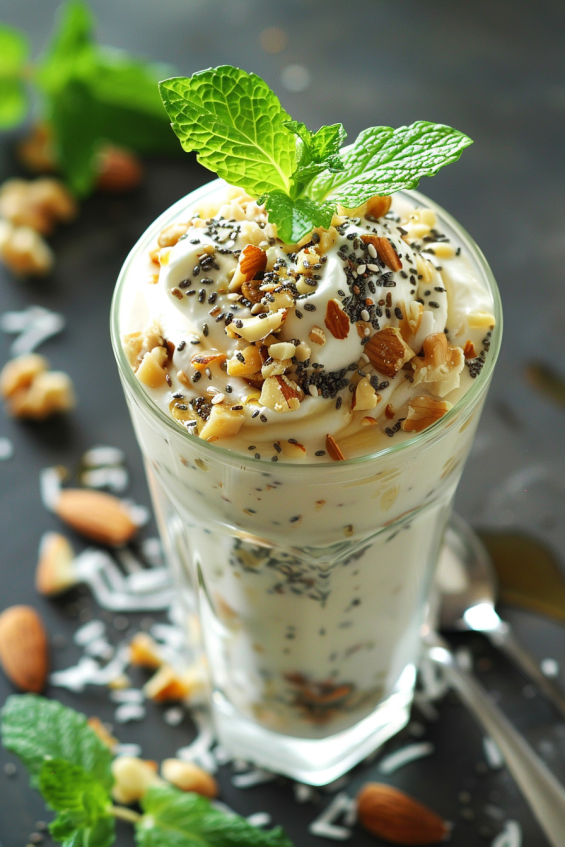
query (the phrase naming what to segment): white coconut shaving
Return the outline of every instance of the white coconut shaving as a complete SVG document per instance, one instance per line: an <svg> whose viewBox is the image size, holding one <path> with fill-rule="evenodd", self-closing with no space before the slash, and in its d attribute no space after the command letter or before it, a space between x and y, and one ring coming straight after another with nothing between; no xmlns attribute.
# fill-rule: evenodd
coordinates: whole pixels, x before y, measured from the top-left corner
<svg viewBox="0 0 565 847"><path fill-rule="evenodd" d="M115 710L114 717L117 723L123 724L133 721L142 720L146 714L146 710L144 706L138 703L123 703Z"/></svg>
<svg viewBox="0 0 565 847"><path fill-rule="evenodd" d="M393 773L410 762L429 756L434 752L435 748L433 744L429 742L421 742L408 745L394 752L383 759L379 764L378 769L380 773L388 775Z"/></svg>
<svg viewBox="0 0 565 847"><path fill-rule="evenodd" d="M124 464L125 458L123 451L116 447L105 445L97 445L86 451L81 457L82 463L85 467L92 468Z"/></svg>
<svg viewBox="0 0 565 847"><path fill-rule="evenodd" d="M271 782L277 778L276 774L273 773L260 768L255 768L248 772L234 775L231 780L233 785L238 788L244 789Z"/></svg>
<svg viewBox="0 0 565 847"><path fill-rule="evenodd" d="M0 461L7 461L13 457L15 451L14 446L11 440L6 437L0 437Z"/></svg>
<svg viewBox="0 0 565 847"><path fill-rule="evenodd" d="M117 494L123 493L127 489L129 482L129 476L127 470L122 467L101 467L85 470L81 475L81 481L85 486L96 489L106 489Z"/></svg>
<svg viewBox="0 0 565 847"><path fill-rule="evenodd" d="M198 734L192 743L178 750L176 754L177 758L191 762L195 762L210 773L214 773L218 770L216 760L211 751L216 741L215 735L211 718L209 712L204 709L194 709L191 716L198 729Z"/></svg>
<svg viewBox="0 0 565 847"><path fill-rule="evenodd" d="M11 345L10 352L13 357L33 353L40 345L63 330L65 326L64 316L41 307L33 306L20 312L5 312L0 319L0 327L4 332L18 336Z"/></svg>
<svg viewBox="0 0 565 847"><path fill-rule="evenodd" d="M336 795L336 796L329 805L309 826L309 832L314 835L334 840L347 840L351 837L352 833L350 829L342 826L336 825L335 822L350 809L351 804L356 802L343 792Z"/></svg>
<svg viewBox="0 0 565 847"><path fill-rule="evenodd" d="M90 642L100 638L106 633L106 627L103 621L96 619L88 622L78 629L74 634L73 639L76 644L83 647Z"/></svg>
<svg viewBox="0 0 565 847"><path fill-rule="evenodd" d="M496 837L492 843L492 847L522 847L522 831L519 823L513 820L507 820L505 824L504 830Z"/></svg>
<svg viewBox="0 0 565 847"><path fill-rule="evenodd" d="M483 750L487 763L492 770L497 770L503 767L505 763L504 758L496 742L491 737L483 737Z"/></svg>

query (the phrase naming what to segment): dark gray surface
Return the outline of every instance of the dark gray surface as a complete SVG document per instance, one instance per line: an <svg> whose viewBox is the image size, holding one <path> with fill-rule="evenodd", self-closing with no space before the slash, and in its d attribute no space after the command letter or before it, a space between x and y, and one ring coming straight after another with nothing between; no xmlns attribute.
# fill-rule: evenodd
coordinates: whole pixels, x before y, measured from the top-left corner
<svg viewBox="0 0 565 847"><path fill-rule="evenodd" d="M259 72L278 92L287 110L313 127L341 119L352 137L367 124L397 125L423 118L453 124L476 140L460 161L420 187L457 217L483 247L501 287L506 317L505 342L477 441L458 494L459 511L476 524L492 527L518 527L537 536L563 557L565 546L564 411L526 385L522 368L531 360L551 361L562 374L565 333L565 176L562 153L565 131L565 8L561 2L373 2L229 0L94 0L102 41L174 63L179 71L187 73L226 61ZM0 608L23 601L35 604L45 617L51 635L72 633L78 622L68 616L68 603L39 600L31 584L41 532L57 528L56 520L42 509L38 486L39 469L52 463L75 466L83 450L95 443L111 443L126 450L132 477L131 496L149 503L141 465L111 354L107 324L112 288L123 258L144 227L165 207L208 177L188 156L183 162L152 162L145 187L125 198L94 197L84 204L79 220L54 236L57 266L50 279L21 284L0 268L0 312L36 303L62 312L68 320L66 332L41 348L55 366L69 371L75 383L80 405L67 421L32 425L0 419L0 434L14 440L16 456L0 466ZM401 770L389 780L416 795L455 823L454 845L472 847L487 843L478 830L487 820L481 810L490 801L523 824L525 847L547 847L506 770L479 776L474 766L483 759L480 733L460 706L448 699L441 708L441 722L429 726L426 735L438 746L435 756ZM561 777L565 777L563 729L543 702L523 695L524 681L479 639L470 639L480 655L493 663L481 678ZM232 787L228 770L220 775L223 799L242 813L268 809L300 847L324 843L307 834L307 825L323 807L295 805L288 784L241 791ZM0 841L4 847L20 847L46 813L21 772L11 781L0 770ZM167 728L154 706L145 722L118 728L121 741L140 741L145 757L161 760L189 739L191 727ZM565 660L564 629L536 616L507 610L518 631L537 656ZM57 4L51 0L1 1L0 19L29 29L37 46L43 44ZM104 692L91 689L86 697L50 691L69 705L111 721L113 711ZM266 55L259 46L260 30L273 24L286 28L290 45L279 55ZM290 93L281 86L281 70L290 64L302 64L311 72L311 84L303 93ZM53 666L66 667L78 658L78 647L53 652ZM458 793L469 789L476 821L461 818ZM0 179L15 172L7 142L0 149ZM377 841L358 831L351 842L362 847ZM374 767L358 772L355 782L378 776ZM8 358L8 338L0 337L0 363ZM133 843L126 827L120 829L119 847ZM11 690L1 677L0 704ZM87 596L79 602L93 607Z"/></svg>

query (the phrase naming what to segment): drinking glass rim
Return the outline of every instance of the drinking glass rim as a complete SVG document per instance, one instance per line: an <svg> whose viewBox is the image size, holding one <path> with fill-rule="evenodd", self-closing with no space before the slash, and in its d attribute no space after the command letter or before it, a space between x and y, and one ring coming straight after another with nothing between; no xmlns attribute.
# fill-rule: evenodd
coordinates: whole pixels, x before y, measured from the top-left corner
<svg viewBox="0 0 565 847"><path fill-rule="evenodd" d="M449 225L454 231L476 266L483 274L493 299L495 323L490 348L480 375L463 395L444 416L431 426L408 439L360 456L336 462L278 462L283 465L316 468L319 473L327 473L328 469L335 470L336 464L342 467L356 465L390 456L434 440L464 408L470 405L481 393L495 366L501 346L503 322L500 293L493 273L482 251L472 237L458 221L438 204L419 191L406 189L395 193L412 198L418 204L434 210L440 219ZM112 345L120 374L125 374L125 378L134 394L151 413L157 416L168 428L210 454L210 458L223 459L235 464L273 470L272 461L247 456L206 441L181 428L176 421L154 402L136 377L123 349L119 324L120 298L129 267L141 248L147 248L157 233L181 211L224 184L223 180L215 179L187 194L165 210L141 235L129 252L121 268L113 294L110 315L110 329Z"/></svg>

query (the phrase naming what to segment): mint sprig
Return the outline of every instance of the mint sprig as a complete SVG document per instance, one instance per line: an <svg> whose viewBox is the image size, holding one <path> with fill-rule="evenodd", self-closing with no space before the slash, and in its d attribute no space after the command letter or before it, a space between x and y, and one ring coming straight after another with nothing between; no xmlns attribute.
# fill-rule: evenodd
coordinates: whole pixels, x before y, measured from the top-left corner
<svg viewBox="0 0 565 847"><path fill-rule="evenodd" d="M317 227L328 227L339 203L347 208L358 207L372 196L389 194L404 188L415 188L422 176L431 176L448 163L455 161L472 141L461 132L446 126L422 121L395 130L388 127L374 127L364 130L349 148L340 149L347 134L341 124L324 126L314 134L302 123L290 119L276 96L258 76L230 66L221 66L186 77L178 77L161 82L159 86L164 106L184 149L197 152L198 161L229 183L242 188L266 208L271 222L276 224L279 238L293 244Z"/></svg>
<svg viewBox="0 0 565 847"><path fill-rule="evenodd" d="M25 66L29 55L29 45L25 36L20 31L0 24L0 128L7 129L17 125L25 118L28 107L27 96L24 81Z"/></svg>
<svg viewBox="0 0 565 847"><path fill-rule="evenodd" d="M111 847L115 840L115 819L119 818L134 824L136 841L139 847L292 847L292 843L280 827L267 831L254 827L244 818L216 810L209 800L199 795L180 791L172 786L153 786L141 801L142 815L130 809L113 805L110 792L112 787L111 754L87 723L85 716L56 702L33 695L16 695L8 698L1 714L1 732L4 746L19 757L30 771L33 785L41 792L48 807L57 813L49 828L53 839L62 843L64 847Z"/></svg>
<svg viewBox="0 0 565 847"><path fill-rule="evenodd" d="M109 142L139 153L174 153L179 149L163 111L157 81L172 72L166 65L136 59L124 52L98 44L95 38L95 23L87 5L83 0L67 0L58 11L58 21L49 45L36 64L28 62L29 46L24 33L0 25L0 129L15 126L23 120L27 112L27 88L36 86L39 93L41 120L48 125L52 135L56 164L76 195L86 195L93 189L97 176L97 156L101 148Z"/></svg>
<svg viewBox="0 0 565 847"><path fill-rule="evenodd" d="M201 847L263 847L292 847L292 843L280 827L267 831L254 827L244 818L237 816L230 816L213 808L209 800L196 794L180 792L168 786L152 786L142 800L142 807L145 813L144 818L137 826L136 839L139 847L187 847L192 844Z"/></svg>

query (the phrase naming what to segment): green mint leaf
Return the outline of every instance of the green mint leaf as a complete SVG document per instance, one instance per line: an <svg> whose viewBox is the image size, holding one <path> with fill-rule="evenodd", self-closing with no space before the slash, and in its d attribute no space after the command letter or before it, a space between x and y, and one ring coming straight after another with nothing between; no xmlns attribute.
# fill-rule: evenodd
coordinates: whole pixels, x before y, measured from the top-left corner
<svg viewBox="0 0 565 847"><path fill-rule="evenodd" d="M115 820L107 811L111 804L108 790L102 783L81 767L60 759L50 759L43 762L39 776L39 789L49 807L60 813L49 827L53 837L67 845L96 845L96 847L109 847L115 839L114 826Z"/></svg>
<svg viewBox="0 0 565 847"><path fill-rule="evenodd" d="M323 173L314 179L309 188L309 195L318 200L333 200L349 208L356 208L374 195L386 195L405 188L415 188L422 177L435 175L442 167L458 159L463 149L473 142L462 133L450 127L423 121L419 121L410 126L397 129L386 127L375 127L364 130L358 137L353 145L341 153L344 170L336 173Z"/></svg>
<svg viewBox="0 0 565 847"><path fill-rule="evenodd" d="M23 70L29 54L29 44L24 34L18 30L0 24L0 129L12 128L22 122L26 115L28 107L28 100L23 77Z"/></svg>
<svg viewBox="0 0 565 847"><path fill-rule="evenodd" d="M17 29L0 24L0 77L11 77L20 74L29 56L29 43L24 33Z"/></svg>
<svg viewBox="0 0 565 847"><path fill-rule="evenodd" d="M28 109L28 101L25 87L20 79L14 79L4 78L0 76L0 129L8 129L16 126L24 120Z"/></svg>
<svg viewBox="0 0 565 847"><path fill-rule="evenodd" d="M335 171L343 169L343 164L339 154L339 150L346 136L345 131L342 124L321 127L316 133L312 133L302 122L292 121L285 121L285 126L297 135L297 166L292 175L293 188L290 195L296 197L308 194L307 185L315 176L325 170Z"/></svg>
<svg viewBox="0 0 565 847"><path fill-rule="evenodd" d="M69 77L75 76L79 66L82 73L90 73L94 64L95 48L93 42L93 20L87 5L79 0L70 0L61 6L58 12L58 26L44 57L38 68L38 82L45 92L52 95L56 93L67 84Z"/></svg>
<svg viewBox="0 0 565 847"><path fill-rule="evenodd" d="M287 244L293 244L299 241L307 234L317 227L329 228L335 209L335 205L331 203L321 203L310 199L306 197L293 199L281 191L272 191L260 199L264 201L269 221L277 226L278 237Z"/></svg>
<svg viewBox="0 0 565 847"><path fill-rule="evenodd" d="M280 827L267 831L252 826L244 818L237 816L230 816L213 808L209 800L194 793L185 793L171 787L153 786L146 794L141 802L145 814L136 826L136 840L139 847L292 847L292 843Z"/></svg>
<svg viewBox="0 0 565 847"><path fill-rule="evenodd" d="M55 702L35 695L10 695L0 713L3 746L19 757L31 773L32 784L37 786L39 775L46 757L65 760L71 764L79 766L88 772L109 791L113 783L111 770L112 754L87 723L86 716Z"/></svg>
<svg viewBox="0 0 565 847"><path fill-rule="evenodd" d="M261 78L229 65L196 73L190 78L176 77L161 82L159 87L165 108L184 150L197 152L198 162L232 184L242 188L255 197L265 192L278 189L288 193L296 160L296 144L294 134L284 124L289 118L276 96Z"/></svg>

